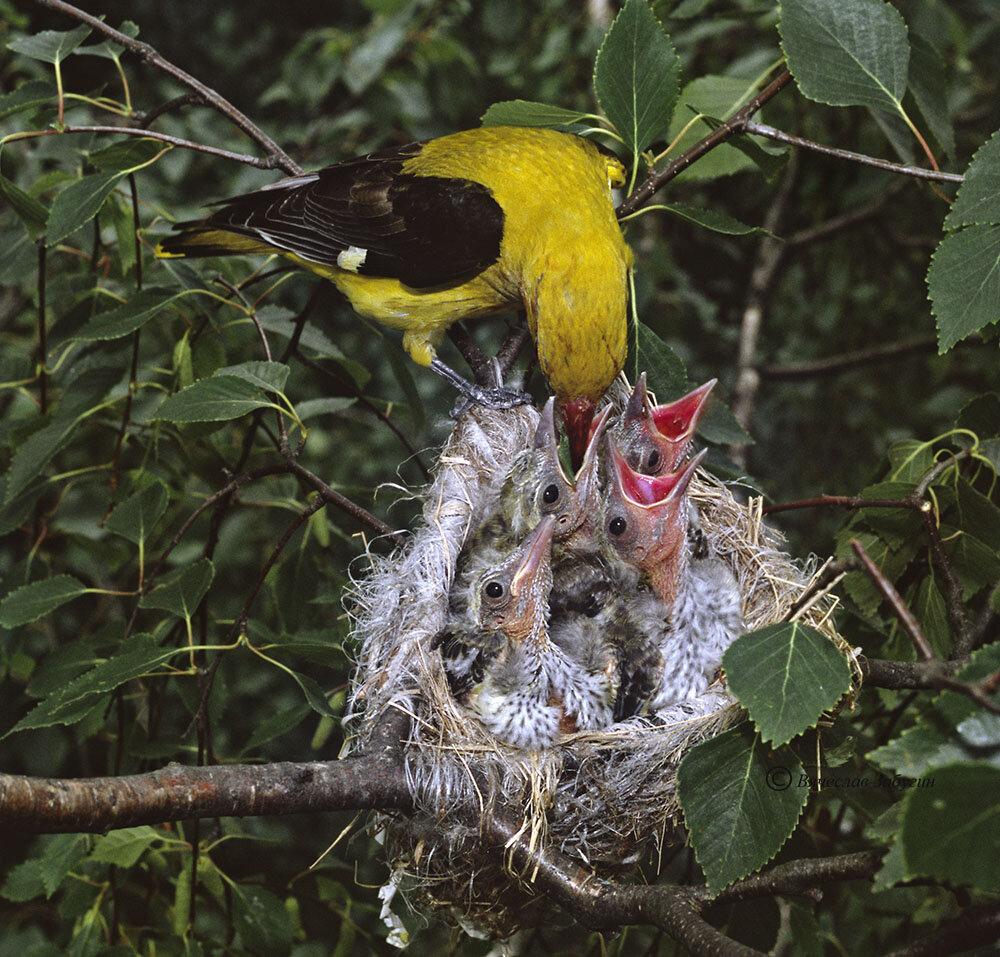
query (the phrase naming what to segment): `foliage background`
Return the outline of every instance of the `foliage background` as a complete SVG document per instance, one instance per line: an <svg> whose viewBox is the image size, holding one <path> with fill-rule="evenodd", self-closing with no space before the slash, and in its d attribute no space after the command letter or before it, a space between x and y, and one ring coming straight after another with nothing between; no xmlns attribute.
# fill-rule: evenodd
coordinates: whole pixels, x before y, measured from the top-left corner
<svg viewBox="0 0 1000 957"><path fill-rule="evenodd" d="M227 96L309 169L379 147L475 126L489 103L518 97L592 111L592 63L614 8L599 2L380 0L282 4L135 0L86 5L116 25L127 18L166 56ZM109 488L130 340L72 346L52 379L53 395L120 399L80 423L47 472L63 478L41 487L24 516L5 514L1 591L68 570L98 588L135 589L139 570L135 547L101 526L110 508L155 478L169 490L167 508L145 548L147 567L198 503L221 486L240 460L250 419L176 427L151 420L164 393L222 367L262 357L254 327L235 313L186 300L179 310L144 327L132 430L121 455L118 489ZM756 361L767 368L935 334L924 281L929 255L940 239L944 204L929 188L874 170L807 153L800 157L779 235L790 236L882 199L875 215L821 239L790 244L770 290ZM882 475L889 445L907 438L928 440L950 429L969 399L996 388L996 343L976 340L938 357L932 344L885 363L794 380L764 375L752 419L745 470L772 501L855 493ZM290 676L244 648L221 655L209 701L210 733L191 728L204 684L197 676L153 679L63 724L18 733L0 742L0 768L8 772L71 777L140 771L209 751L224 761L332 758L342 742L336 720L312 712ZM317 878L303 872L349 822L350 816L226 821L224 840L204 822L199 836L217 841L200 863L199 932L205 942L232 939L253 952L297 954L388 952L374 890L387 876L376 847L360 831L326 858ZM317 406L302 461L331 485L398 528L412 521L416 507L380 485L421 482L421 472L397 438L354 398L358 386L372 405L390 414L417 448L434 449L446 435L451 395L434 377L409 368L393 336L359 322L328 287L298 272L266 297L273 316L297 315L317 292L310 327L333 342L314 341L312 353L334 377L295 362L284 391L298 403L342 394L342 408ZM148 926L162 953L187 952L184 842L196 832L185 824L136 863L127 854L82 862L80 846L4 832L2 865L63 851L73 876L54 893L26 898L10 876L0 911L0 955L64 953L71 928L92 913L95 928L119 919L137 943ZM761 239L712 233L680 218L653 214L638 218L627 235L638 255L638 314L684 358L693 381L718 376L723 397L733 384L741 320ZM341 598L347 569L363 570L359 525L328 508L315 514L286 548L251 611L250 632L277 658L319 683L336 712L349 674ZM216 524L206 512L170 557L171 568L190 567L210 542L215 580L191 627L199 641L221 645L264 561L307 495L292 477L248 486ZM134 598L87 594L33 625L0 633L0 731L12 727L41 696L117 645L133 612ZM956 134L951 169L960 170L1000 122L995 56L1000 20L991 0L899 2L911 29L937 48L947 65L945 94ZM759 0L686 0L654 4L682 60L682 82L713 73L751 81L778 57L776 6ZM37 426L36 249L10 208L0 217L0 328L3 381L25 383L0 394L4 442L16 449ZM130 289L135 269L118 237L131 212L124 188L100 214L100 245L86 227L49 252L49 349L57 349L88 316L95 273L111 288ZM819 928L849 953L878 952L891 934L915 934L958 912L959 899L939 890L900 888L876 895L848 884L814 914L796 906L783 919ZM269 183L276 175L175 149L137 177L147 242L167 231L168 220L198 217L204 202ZM834 109L806 100L791 87L767 106L764 121L819 141L881 156L910 150L893 127L860 108ZM3 152L3 175L47 201L108 138L83 134L9 145ZM669 199L719 209L751 225L764 223L779 188L749 165L729 175L675 180ZM526 952L671 952L671 942L645 929L607 943L554 931L536 933ZM815 797L787 853L827 850L842 839L848 799ZM830 509L781 515L792 552L830 554L845 516ZM160 130L243 152L247 141L214 111L190 107L159 120ZM850 641L887 656L909 653L889 615L852 617L850 603L843 626ZM767 950L778 930L776 905L735 906L723 917L729 935ZM848 731L886 741L913 701L898 693L869 691L859 704L870 725ZM122 96L109 60L74 55L62 64L66 90ZM24 2L2 1L3 39L74 24ZM124 57L133 103L146 110L180 92L158 73ZM418 936L414 951L484 953L489 947L449 935L439 924ZM4 89L52 74L49 66L6 51L0 69ZM184 619L145 609L136 620L158 638L183 642ZM185 267L154 263L145 248L145 283L189 282ZM4 133L53 121L52 108L6 119ZM217 271L239 283L258 262L220 259ZM504 323L484 323L470 330L484 348L499 342ZM271 443L259 430L244 467L266 460ZM667 869L674 878L698 873L686 850ZM721 448L713 453L717 468L740 471ZM96 932L77 952L106 952ZM79 104L69 116L86 123L94 112ZM274 926L253 926L255 907Z"/></svg>

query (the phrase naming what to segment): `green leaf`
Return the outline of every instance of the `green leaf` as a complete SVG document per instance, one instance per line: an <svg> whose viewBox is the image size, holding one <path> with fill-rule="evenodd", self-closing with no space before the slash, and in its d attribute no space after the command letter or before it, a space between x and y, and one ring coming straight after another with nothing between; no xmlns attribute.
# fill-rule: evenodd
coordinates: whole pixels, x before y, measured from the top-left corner
<svg viewBox="0 0 1000 957"><path fill-rule="evenodd" d="M257 724L253 733L242 750L244 754L255 750L264 744L281 736L301 724L313 710L309 704L299 704L292 708L272 715Z"/></svg>
<svg viewBox="0 0 1000 957"><path fill-rule="evenodd" d="M179 570L166 581L142 597L140 601L140 607L164 610L186 619L190 619L210 587L215 574L212 562L206 558L202 558L193 564Z"/></svg>
<svg viewBox="0 0 1000 957"><path fill-rule="evenodd" d="M155 525L162 516L167 506L168 492L165 485L157 480L150 485L135 493L115 507L103 524L106 529L127 539L138 545L146 541Z"/></svg>
<svg viewBox="0 0 1000 957"><path fill-rule="evenodd" d="M663 208L699 225L717 232L729 235L745 235L761 233L768 235L773 235L761 227L748 226L736 219L720 211L700 208L687 204L676 203L672 204L664 204Z"/></svg>
<svg viewBox="0 0 1000 957"><path fill-rule="evenodd" d="M95 708L107 708L107 694L126 682L151 672L158 666L178 654L187 653L187 648L160 649L151 635L142 634L130 638L118 653L68 683L44 699L2 737L24 730L75 723Z"/></svg>
<svg viewBox="0 0 1000 957"><path fill-rule="evenodd" d="M897 10L881 0L782 0L779 32L789 68L803 94L814 101L836 106L864 106L899 114L908 79L909 47L905 22Z"/></svg>
<svg viewBox="0 0 1000 957"><path fill-rule="evenodd" d="M41 895L46 892L45 884L42 877L40 860L32 859L14 866L10 869L0 890L0 896L12 902L18 903L30 900Z"/></svg>
<svg viewBox="0 0 1000 957"><path fill-rule="evenodd" d="M360 389L364 387L372 376L366 368L356 361L347 357L340 348L313 323L306 323L299 339L299 346L309 350L318 356L331 358L338 362L351 376ZM276 333L290 339L294 332L295 324L289 311L266 306L259 309L257 314L258 320L265 330Z"/></svg>
<svg viewBox="0 0 1000 957"><path fill-rule="evenodd" d="M404 395L413 420L411 437L422 435L426 427L426 417L424 403L419 393L411 371L414 365L400 349L391 346L384 351L395 377Z"/></svg>
<svg viewBox="0 0 1000 957"><path fill-rule="evenodd" d="M0 175L0 191L6 199L21 221L30 238L36 240L43 236L50 211L41 203L22 190L16 184Z"/></svg>
<svg viewBox="0 0 1000 957"><path fill-rule="evenodd" d="M356 399L349 397L329 397L306 400L295 405L297 415L304 421L324 415L340 413L356 403Z"/></svg>
<svg viewBox="0 0 1000 957"><path fill-rule="evenodd" d="M946 690L935 697L929 710L918 718L916 722L887 744L869 753L868 760L906 777L919 778L926 774L930 768L959 761L983 761L1000 768L1000 746L988 745L979 746L973 741L966 740L957 730L963 722L982 711L976 703L954 691ZM1000 670L1000 643L993 643L975 652L970 663L958 672L956 677L964 681L976 681Z"/></svg>
<svg viewBox="0 0 1000 957"><path fill-rule="evenodd" d="M90 860L113 864L123 868L133 867L151 845L162 839L162 835L152 826L139 826L117 830L97 838L89 858Z"/></svg>
<svg viewBox="0 0 1000 957"><path fill-rule="evenodd" d="M262 957L286 957L292 945L293 929L290 917L283 903L277 896L262 888L244 884L231 884L234 923L245 948Z"/></svg>
<svg viewBox="0 0 1000 957"><path fill-rule="evenodd" d="M0 97L0 119L40 104L45 103L55 98L57 94L56 88L50 82L38 80L33 80L24 83L14 91Z"/></svg>
<svg viewBox="0 0 1000 957"><path fill-rule="evenodd" d="M117 61L126 48L108 38L99 43L77 48L74 55L88 55L101 57ZM125 20L118 28L119 32L133 39L139 35L139 28L133 21Z"/></svg>
<svg viewBox="0 0 1000 957"><path fill-rule="evenodd" d="M927 273L927 287L938 329L938 351L942 356L957 342L1000 319L1000 226L970 226L944 238L931 259L931 266Z"/></svg>
<svg viewBox="0 0 1000 957"><path fill-rule="evenodd" d="M950 118L947 99L948 85L945 63L941 56L927 40L914 32L910 37L911 51L908 74L908 85L928 127L946 154L953 157L955 153L954 132Z"/></svg>
<svg viewBox="0 0 1000 957"><path fill-rule="evenodd" d="M100 313L82 327L72 338L77 340L88 341L112 340L131 334L157 315L172 302L187 294L160 287L153 287L137 293L126 302L110 310Z"/></svg>
<svg viewBox="0 0 1000 957"><path fill-rule="evenodd" d="M91 165L106 172L128 172L147 163L160 152L167 148L167 144L150 138L130 137L88 153L88 159Z"/></svg>
<svg viewBox="0 0 1000 957"><path fill-rule="evenodd" d="M259 388L244 378L231 375L216 375L207 379L202 379L164 400L153 417L157 419L180 423L232 420L259 408L275 405L262 394Z"/></svg>
<svg viewBox="0 0 1000 957"><path fill-rule="evenodd" d="M47 30L28 37L11 40L7 43L8 48L34 59L54 64L58 64L86 39L91 29L85 25L70 31L57 31Z"/></svg>
<svg viewBox="0 0 1000 957"><path fill-rule="evenodd" d="M218 376L235 376L253 384L264 390L278 393L282 392L290 372L289 366L280 362L256 361L249 361L237 365L220 368L213 375Z"/></svg>
<svg viewBox="0 0 1000 957"><path fill-rule="evenodd" d="M46 897L50 898L62 885L70 871L76 868L86 855L91 842L91 836L83 834L66 834L47 837L44 851L39 861L41 878L45 889Z"/></svg>
<svg viewBox="0 0 1000 957"><path fill-rule="evenodd" d="M704 413L698 424L697 433L707 440L716 444L737 445L753 444L754 440L738 421L732 411L724 402L710 398Z"/></svg>
<svg viewBox="0 0 1000 957"><path fill-rule="evenodd" d="M77 416L58 417L27 438L18 448L13 457L7 477L6 502L11 502L29 483L40 475L42 470L50 460L64 445L77 423Z"/></svg>
<svg viewBox="0 0 1000 957"><path fill-rule="evenodd" d="M990 893L1000 890L1000 769L980 762L934 768L925 786L911 790L906 797L900 838L909 878L930 877L938 881L970 886L976 891Z"/></svg>
<svg viewBox="0 0 1000 957"><path fill-rule="evenodd" d="M815 726L821 715L835 705L850 687L851 679L850 669L842 654L827 637L814 628L795 622L775 624L741 636L724 652L723 663L728 686L749 713L763 740L781 746L807 729Z"/></svg>
<svg viewBox="0 0 1000 957"><path fill-rule="evenodd" d="M795 786L802 774L802 765L788 748L773 750L764 745L748 724L744 724L697 745L686 753L677 771L678 794L697 860L705 873L710 893L714 895L731 883L762 867L774 857L794 830L810 792L809 788Z"/></svg>
<svg viewBox="0 0 1000 957"><path fill-rule="evenodd" d="M482 116L481 121L482 126L522 126L560 129L580 123L585 120L587 114L539 102L517 99L492 104Z"/></svg>
<svg viewBox="0 0 1000 957"><path fill-rule="evenodd" d="M51 247L76 231L96 216L104 202L125 174L118 172L93 174L74 182L56 196L49 214L46 229L46 244Z"/></svg>
<svg viewBox="0 0 1000 957"><path fill-rule="evenodd" d="M67 573L50 578L24 585L9 594L0 604L0 625L6 628L12 628L32 622L44 616L63 604L85 593L87 589L79 580Z"/></svg>
<svg viewBox="0 0 1000 957"><path fill-rule="evenodd" d="M645 0L627 0L603 41L595 62L594 85L599 103L623 139L627 148L637 154L661 136L669 126L677 101L680 64L670 40Z"/></svg>
<svg viewBox="0 0 1000 957"><path fill-rule="evenodd" d="M633 356L632 379L636 380L641 371L646 371L650 388L661 396L678 397L686 393L690 388L688 376L683 361L672 348L645 324L638 322L636 330L638 350Z"/></svg>
<svg viewBox="0 0 1000 957"><path fill-rule="evenodd" d="M976 152L965 174L965 180L961 185L945 219L944 225L946 229L953 230L963 226L980 225L997 225L1000 221L1000 131L993 134Z"/></svg>

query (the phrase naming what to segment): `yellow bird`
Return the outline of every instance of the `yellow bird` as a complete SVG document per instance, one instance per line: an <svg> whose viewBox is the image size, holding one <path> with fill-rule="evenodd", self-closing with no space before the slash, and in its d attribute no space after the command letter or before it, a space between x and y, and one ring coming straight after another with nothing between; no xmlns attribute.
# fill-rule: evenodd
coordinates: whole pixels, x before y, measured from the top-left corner
<svg viewBox="0 0 1000 957"><path fill-rule="evenodd" d="M183 257L276 252L333 282L358 313L403 332L403 346L417 363L430 366L478 401L483 395L435 356L446 330L454 321L525 308L542 370L559 402L576 464L582 460L595 405L625 363L628 274L633 260L615 217L611 189L624 183L623 164L590 141L568 133L521 127L485 127L373 153L280 181L252 193L225 200L202 222L178 224L179 234L165 238L157 248L158 257Z"/></svg>

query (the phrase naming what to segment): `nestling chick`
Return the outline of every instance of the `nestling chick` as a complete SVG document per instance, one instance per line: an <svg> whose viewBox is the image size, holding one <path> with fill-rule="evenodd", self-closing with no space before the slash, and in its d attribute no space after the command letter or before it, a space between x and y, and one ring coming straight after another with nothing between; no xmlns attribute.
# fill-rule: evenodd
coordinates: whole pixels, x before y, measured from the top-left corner
<svg viewBox="0 0 1000 957"><path fill-rule="evenodd" d="M557 521L548 515L519 546L497 564L479 574L469 598L464 631L453 623L439 643L445 655L445 664L454 688L462 689L459 698L490 731L517 748L538 748L551 745L564 733L610 725L615 691L613 669L591 657L581 664L552 642L549 633L548 602L551 585L551 542Z"/></svg>

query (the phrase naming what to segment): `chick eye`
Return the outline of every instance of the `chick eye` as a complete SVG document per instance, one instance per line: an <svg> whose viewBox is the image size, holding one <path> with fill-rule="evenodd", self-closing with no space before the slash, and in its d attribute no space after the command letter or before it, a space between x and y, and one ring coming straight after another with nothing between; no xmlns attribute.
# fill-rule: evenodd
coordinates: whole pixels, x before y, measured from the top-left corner
<svg viewBox="0 0 1000 957"><path fill-rule="evenodd" d="M484 593L487 598L494 600L496 600L503 597L505 590L503 585L497 581L489 581L484 588Z"/></svg>
<svg viewBox="0 0 1000 957"><path fill-rule="evenodd" d="M660 464L661 458L659 451L654 449L649 455L647 464L647 468L652 471L658 468Z"/></svg>
<svg viewBox="0 0 1000 957"><path fill-rule="evenodd" d="M623 535L627 528L627 521L622 517L618 516L611 520L608 525L608 532L612 535L617 537Z"/></svg>
<svg viewBox="0 0 1000 957"><path fill-rule="evenodd" d="M560 491L558 487L555 483L551 483L543 490L542 497L542 501L547 505L555 504L560 499Z"/></svg>

